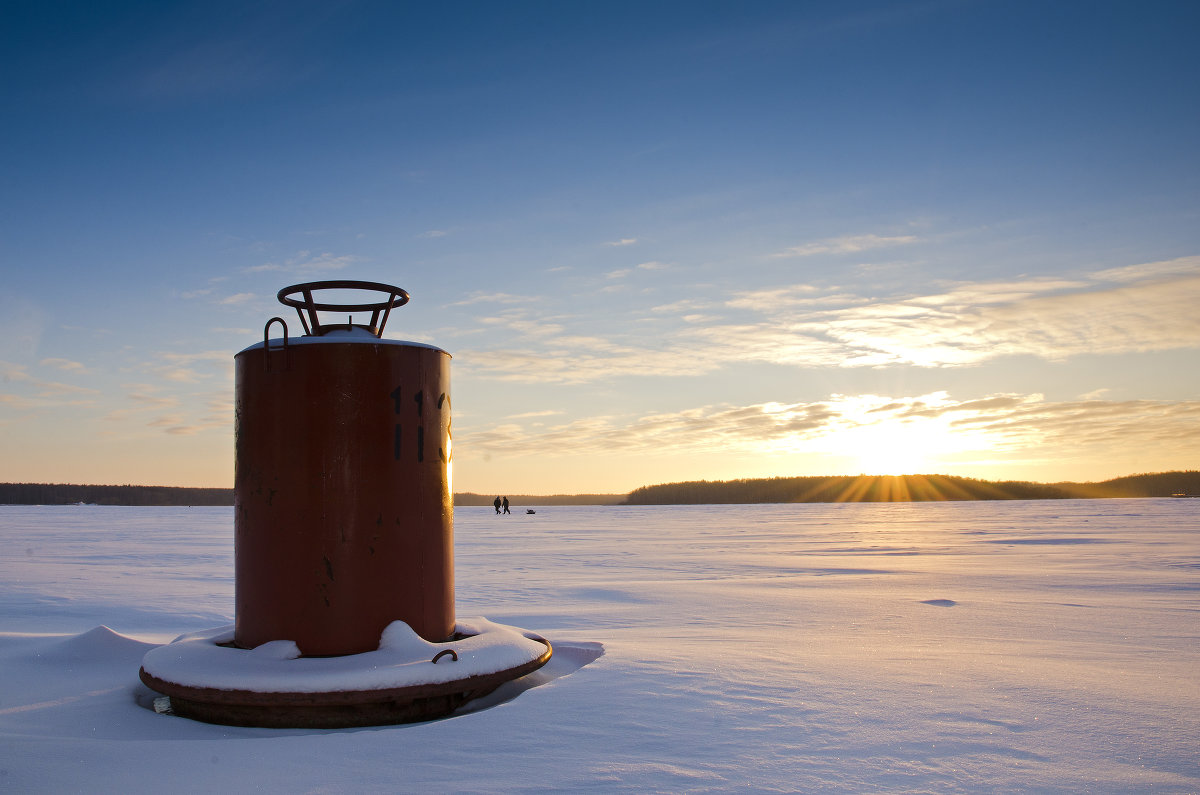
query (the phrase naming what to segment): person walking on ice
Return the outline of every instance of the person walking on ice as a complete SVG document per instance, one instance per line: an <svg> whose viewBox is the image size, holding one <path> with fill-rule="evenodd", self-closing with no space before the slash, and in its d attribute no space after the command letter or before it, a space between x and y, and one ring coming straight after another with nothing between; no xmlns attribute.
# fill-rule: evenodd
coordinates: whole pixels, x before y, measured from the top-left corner
<svg viewBox="0 0 1200 795"><path fill-rule="evenodd" d="M507 497L505 496L502 501L503 509L503 514L510 514L509 501Z"/></svg>
<svg viewBox="0 0 1200 795"><path fill-rule="evenodd" d="M498 516L501 512L501 499L498 495L494 500L493 504L495 508L495 512Z"/></svg>

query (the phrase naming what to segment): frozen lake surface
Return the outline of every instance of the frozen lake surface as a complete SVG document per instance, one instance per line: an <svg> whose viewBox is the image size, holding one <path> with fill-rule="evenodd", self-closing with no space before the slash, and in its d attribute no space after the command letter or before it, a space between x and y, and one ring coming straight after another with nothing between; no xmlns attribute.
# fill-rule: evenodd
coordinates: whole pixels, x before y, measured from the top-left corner
<svg viewBox="0 0 1200 795"><path fill-rule="evenodd" d="M213 726L155 713L136 673L143 653L179 634L232 623L233 608L232 508L0 507L0 790L12 792L109 791L537 791L1064 792L1200 792L1200 500L1143 500L657 507L556 507L498 517L488 507L456 510L457 612L537 631L555 644L555 657L518 696L489 707L426 724L337 731L247 729Z"/></svg>

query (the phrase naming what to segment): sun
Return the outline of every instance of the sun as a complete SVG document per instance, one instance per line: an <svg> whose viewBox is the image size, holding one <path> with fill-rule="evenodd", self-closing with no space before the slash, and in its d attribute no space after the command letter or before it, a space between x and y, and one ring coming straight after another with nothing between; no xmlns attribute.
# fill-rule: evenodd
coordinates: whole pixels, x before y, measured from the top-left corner
<svg viewBox="0 0 1200 795"><path fill-rule="evenodd" d="M831 451L849 459L857 473L871 475L938 474L943 473L956 455L981 447L984 442L973 434L953 428L946 417L921 417L903 418L890 417L881 420L861 422L834 432L827 439Z"/></svg>
<svg viewBox="0 0 1200 795"><path fill-rule="evenodd" d="M928 423L917 423L892 420L885 422L857 426L837 433L835 446L841 454L852 459L858 472L871 475L892 475L928 473L936 462L936 453L946 448L945 442L936 444L937 451L931 447L931 441L938 439L938 435L929 433Z"/></svg>
<svg viewBox="0 0 1200 795"><path fill-rule="evenodd" d="M774 451L794 455L803 455L811 461L814 454L824 458L823 467L835 466L841 473L873 476L955 474L964 467L991 460L1003 450L1004 444L985 423L972 422L973 414L960 408L940 392L915 398L894 398L875 395L835 396L821 407L829 412L818 428L784 435L775 441Z"/></svg>

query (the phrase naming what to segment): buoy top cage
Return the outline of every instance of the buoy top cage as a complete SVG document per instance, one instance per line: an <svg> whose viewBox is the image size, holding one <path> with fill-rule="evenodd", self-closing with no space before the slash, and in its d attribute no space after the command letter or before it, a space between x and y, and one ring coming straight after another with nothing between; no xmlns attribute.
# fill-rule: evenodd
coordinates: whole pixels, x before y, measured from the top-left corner
<svg viewBox="0 0 1200 795"><path fill-rule="evenodd" d="M336 330L364 329L380 339L392 309L406 304L411 298L405 289L381 283L350 280L330 280L291 285L280 290L276 297L282 304L295 308L306 336L321 336ZM317 301L314 297L314 293L327 290L340 290L363 291L387 294L387 299L380 301L341 302ZM347 323L341 324L322 323L318 315L320 311L353 313L371 311L371 318L368 324L356 324L352 322L352 315L348 316Z"/></svg>

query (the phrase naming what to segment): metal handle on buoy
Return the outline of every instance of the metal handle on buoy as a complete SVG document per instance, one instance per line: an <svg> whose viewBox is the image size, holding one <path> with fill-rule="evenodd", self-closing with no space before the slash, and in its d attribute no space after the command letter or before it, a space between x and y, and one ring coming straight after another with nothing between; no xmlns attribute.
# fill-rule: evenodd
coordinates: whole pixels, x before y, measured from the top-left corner
<svg viewBox="0 0 1200 795"><path fill-rule="evenodd" d="M265 367L267 372L271 372L271 349L269 337L269 330L272 325L277 322L283 327L283 343L282 347L285 357L285 369L290 369L289 332L286 322L281 317L274 317L266 322L264 329L264 346L265 352L264 361Z"/></svg>
<svg viewBox="0 0 1200 795"><path fill-rule="evenodd" d="M444 655L451 655L453 661L458 661L458 656L455 650L451 649L445 649L440 651L432 658L432 661L435 665Z"/></svg>

